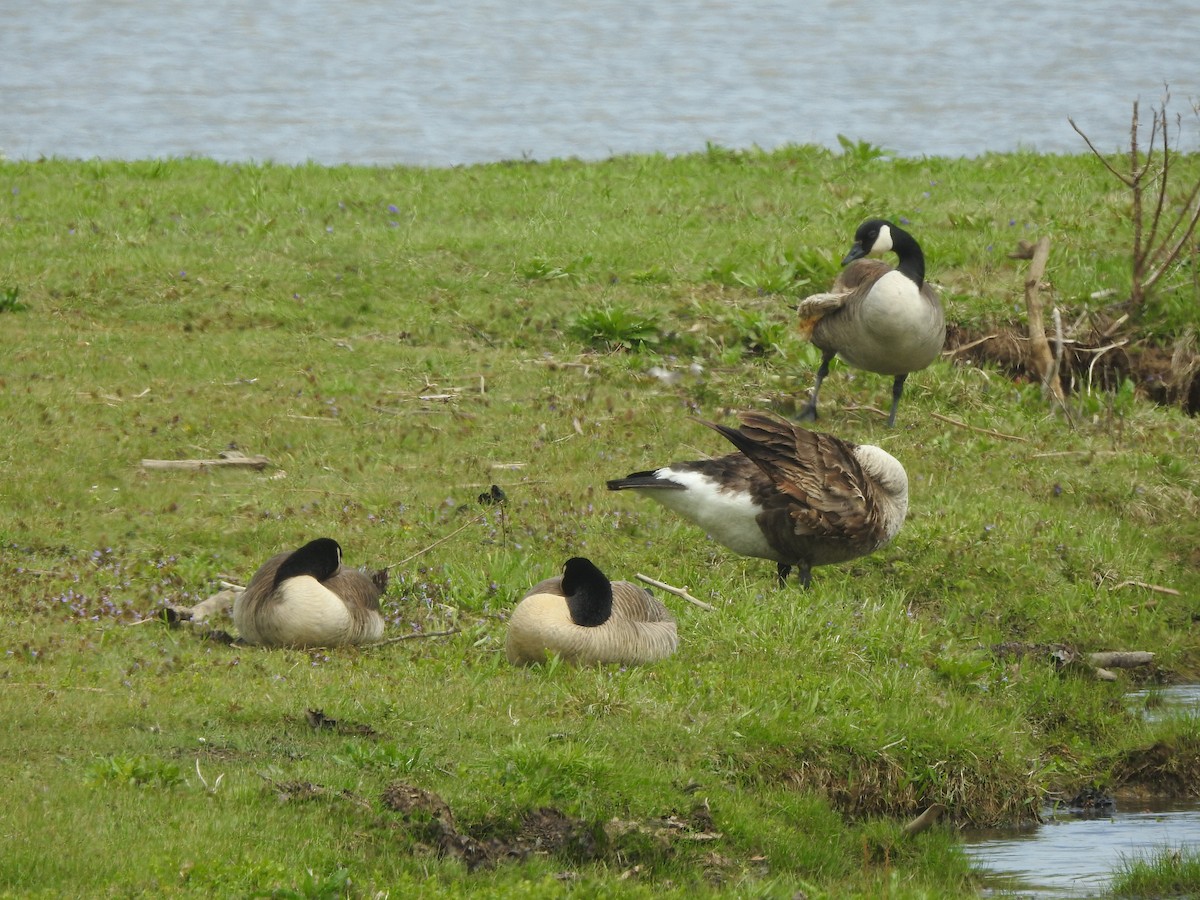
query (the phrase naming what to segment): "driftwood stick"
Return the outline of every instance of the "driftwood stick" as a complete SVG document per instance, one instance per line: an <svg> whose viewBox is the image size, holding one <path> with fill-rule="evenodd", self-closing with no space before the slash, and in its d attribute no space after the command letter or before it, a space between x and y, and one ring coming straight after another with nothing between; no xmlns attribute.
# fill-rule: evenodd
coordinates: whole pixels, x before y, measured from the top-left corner
<svg viewBox="0 0 1200 900"><path fill-rule="evenodd" d="M1088 657L1089 663L1098 668L1134 668L1150 664L1156 655L1152 652L1142 651L1107 651L1090 653Z"/></svg>
<svg viewBox="0 0 1200 900"><path fill-rule="evenodd" d="M270 465L270 461L267 457L259 455L249 456L230 451L215 459L172 460L144 459L140 462L143 468L149 470L198 470L207 468L230 467L240 467L261 470Z"/></svg>
<svg viewBox="0 0 1200 900"><path fill-rule="evenodd" d="M405 641L448 636L459 633L462 630L458 628L452 628L447 630L435 632L413 633L399 636L383 640L367 645L363 645L364 649L378 647Z"/></svg>
<svg viewBox="0 0 1200 900"><path fill-rule="evenodd" d="M716 607L699 600L688 593L687 585L682 588L672 586L642 574L638 573L635 577L639 580L645 583L679 597L696 606L707 611L716 611Z"/></svg>
<svg viewBox="0 0 1200 900"><path fill-rule="evenodd" d="M935 412L929 412L931 416L937 419L961 428L999 438L1004 439L1028 443L1028 439L1023 437L1004 433L989 429L982 428L974 426L968 424Z"/></svg>
<svg viewBox="0 0 1200 900"><path fill-rule="evenodd" d="M1041 379L1044 394L1049 394L1062 408L1067 409L1061 383L1057 376L1057 367L1046 336L1040 287L1048 260L1050 245L1049 237L1043 236L1033 245L1030 257L1031 261L1024 283L1024 291L1032 358ZM1026 249L1023 245L1020 249L1022 257Z"/></svg>

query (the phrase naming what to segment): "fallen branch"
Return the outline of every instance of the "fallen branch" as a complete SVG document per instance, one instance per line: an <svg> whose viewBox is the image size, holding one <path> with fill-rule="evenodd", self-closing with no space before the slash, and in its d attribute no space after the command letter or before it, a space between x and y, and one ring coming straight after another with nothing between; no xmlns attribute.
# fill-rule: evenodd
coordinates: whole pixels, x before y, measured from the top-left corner
<svg viewBox="0 0 1200 900"><path fill-rule="evenodd" d="M1010 440L1028 443L1028 439L1020 436L1012 435L984 428L976 427L935 412L930 412L929 415L939 420L965 429L995 437Z"/></svg>
<svg viewBox="0 0 1200 900"><path fill-rule="evenodd" d="M46 683L40 682L22 682L4 681L0 686L7 688L14 688L23 687L34 688L51 691L68 690L101 693L107 693L108 689L88 686L76 686L68 685L52 686Z"/></svg>
<svg viewBox="0 0 1200 900"><path fill-rule="evenodd" d="M1030 339L1032 360L1041 380L1044 396L1049 395L1064 411L1070 421L1070 416L1058 371L1057 360L1061 358L1061 329L1058 334L1059 354L1052 353L1046 336L1040 288L1048 261L1050 246L1049 237L1043 236L1033 246L1021 241L1018 253L1008 255L1015 258L1027 258L1031 260L1024 284L1024 294L1027 311L1027 326Z"/></svg>
<svg viewBox="0 0 1200 900"><path fill-rule="evenodd" d="M1093 652L1088 655L1088 660L1091 665L1100 668L1134 668L1150 664L1156 655L1152 652L1142 651L1106 651L1104 652Z"/></svg>
<svg viewBox="0 0 1200 900"><path fill-rule="evenodd" d="M142 468L150 470L198 470L206 468L231 467L241 467L261 470L271 463L267 457L259 455L253 456L247 456L236 450L223 451L217 459L170 460L146 459L141 460Z"/></svg>
<svg viewBox="0 0 1200 900"><path fill-rule="evenodd" d="M639 573L635 577L639 580L645 583L681 598L706 611L716 611L716 607L700 600L689 594L686 586L682 588L675 587Z"/></svg>
<svg viewBox="0 0 1200 900"><path fill-rule="evenodd" d="M462 630L458 628L452 628L448 630L436 632L427 632L407 634L383 640L367 645L363 645L363 649L373 648L405 641L448 636L459 633Z"/></svg>
<svg viewBox="0 0 1200 900"><path fill-rule="evenodd" d="M1045 458L1075 456L1094 456L1117 455L1127 455L1128 451L1122 450L1101 450L1086 449L1080 450L1051 451L1032 454L1030 458Z"/></svg>

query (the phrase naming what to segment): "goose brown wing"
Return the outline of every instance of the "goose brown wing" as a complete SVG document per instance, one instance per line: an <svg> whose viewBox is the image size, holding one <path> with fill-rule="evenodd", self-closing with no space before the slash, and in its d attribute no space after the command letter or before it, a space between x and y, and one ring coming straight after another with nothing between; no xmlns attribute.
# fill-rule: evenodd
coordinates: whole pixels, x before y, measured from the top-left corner
<svg viewBox="0 0 1200 900"><path fill-rule="evenodd" d="M342 566L331 576L323 582L324 586L341 598L348 608L353 611L358 609L380 610L379 598L386 589L387 581L386 577L373 576L359 569L353 569Z"/></svg>
<svg viewBox="0 0 1200 900"><path fill-rule="evenodd" d="M892 266L886 262L876 259L861 259L853 262L843 268L835 280L830 292L839 293L850 293L857 290L862 286L872 284L884 275L893 270Z"/></svg>
<svg viewBox="0 0 1200 900"><path fill-rule="evenodd" d="M755 497L768 510L785 506L796 534L865 542L884 540L886 534L876 495L877 488L853 455L854 445L829 435L819 434L759 412L739 413L741 429L706 422L729 440L767 476L776 495Z"/></svg>
<svg viewBox="0 0 1200 900"><path fill-rule="evenodd" d="M872 284L893 268L887 262L871 259L861 259L851 263L841 271L828 292L813 294L800 301L797 307L799 332L807 340L811 340L814 328L824 317L840 310L849 303L855 302L855 298L868 290Z"/></svg>

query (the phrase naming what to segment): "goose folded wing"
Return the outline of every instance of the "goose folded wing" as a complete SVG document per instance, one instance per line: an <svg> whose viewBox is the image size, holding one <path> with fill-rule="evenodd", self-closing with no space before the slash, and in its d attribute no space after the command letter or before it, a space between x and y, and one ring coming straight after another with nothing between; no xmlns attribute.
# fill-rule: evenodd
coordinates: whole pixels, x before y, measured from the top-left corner
<svg viewBox="0 0 1200 900"><path fill-rule="evenodd" d="M787 498L787 508L795 533L842 540L872 542L883 539L886 533L874 483L864 471L853 453L853 445L832 436L809 431L755 412L741 414L742 428L738 430L717 426L767 477L778 492Z"/></svg>

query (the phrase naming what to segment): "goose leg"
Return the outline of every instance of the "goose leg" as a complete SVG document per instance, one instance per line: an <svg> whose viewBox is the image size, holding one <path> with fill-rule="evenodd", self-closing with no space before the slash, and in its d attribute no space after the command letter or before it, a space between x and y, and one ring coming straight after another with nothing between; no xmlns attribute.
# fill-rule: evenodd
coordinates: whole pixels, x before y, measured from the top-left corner
<svg viewBox="0 0 1200 900"><path fill-rule="evenodd" d="M830 364L836 353L824 353L821 364L817 372L814 386L809 402L800 412L796 418L800 421L814 421L818 419L817 407L818 394L823 381L828 374Z"/></svg>
<svg viewBox="0 0 1200 900"><path fill-rule="evenodd" d="M799 567L799 572L798 576L801 587L806 590L811 587L811 566L803 562Z"/></svg>
<svg viewBox="0 0 1200 900"><path fill-rule="evenodd" d="M892 403L888 421L888 427L894 427L899 402L908 373L895 376L893 385L892 398Z"/></svg>
<svg viewBox="0 0 1200 900"><path fill-rule="evenodd" d="M811 586L811 566L806 563L798 563L798 581L802 588L807 589ZM778 563L777 566L779 585L781 589L786 587L787 579L793 567L790 564Z"/></svg>

